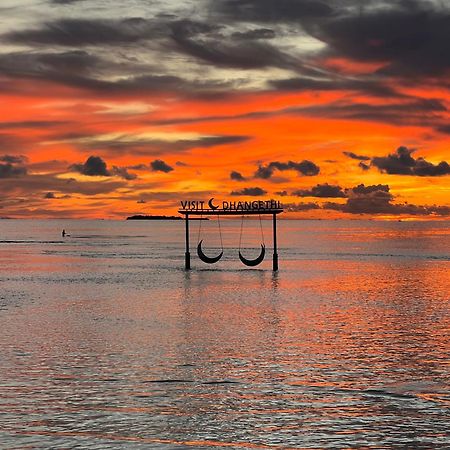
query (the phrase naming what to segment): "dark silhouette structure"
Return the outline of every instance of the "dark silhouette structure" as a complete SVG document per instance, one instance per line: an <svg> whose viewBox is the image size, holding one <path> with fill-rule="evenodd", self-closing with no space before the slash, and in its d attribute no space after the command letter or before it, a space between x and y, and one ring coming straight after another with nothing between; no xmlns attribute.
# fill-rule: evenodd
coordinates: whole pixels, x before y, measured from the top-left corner
<svg viewBox="0 0 450 450"><path fill-rule="evenodd" d="M272 215L273 247L272 270L277 272L278 268L277 231L276 216L284 211L279 203L273 207L261 207L253 209L240 209L220 208L212 204L208 204L209 209L203 209L203 206L199 207L191 207L194 209L189 209L188 202L182 203L183 209L177 211L184 216L185 224L185 270L191 270L190 239L189 221L193 219L192 216L200 216L201 219L205 216L222 216L237 215L242 216L242 223L246 215ZM262 241L260 255L254 259L249 259L244 256L241 251L241 241L239 244L239 258L242 263L247 266L252 267L259 265L265 258L266 249L261 225ZM222 258L224 249L223 248L222 238L221 234L221 252L216 256L212 257L206 255L202 250L203 239L200 240L200 228L199 231L199 238L197 248L197 254L200 260L208 264L213 264L217 262ZM219 228L219 232L221 233L220 227L220 220L218 220ZM241 226L241 238L242 236L242 224ZM261 224L261 216L260 218L260 226Z"/></svg>

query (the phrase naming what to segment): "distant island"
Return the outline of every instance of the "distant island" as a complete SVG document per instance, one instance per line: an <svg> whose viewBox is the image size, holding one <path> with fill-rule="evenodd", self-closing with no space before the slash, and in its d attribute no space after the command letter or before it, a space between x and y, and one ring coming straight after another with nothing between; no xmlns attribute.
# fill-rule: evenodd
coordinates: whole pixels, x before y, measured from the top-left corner
<svg viewBox="0 0 450 450"><path fill-rule="evenodd" d="M184 218L179 216L172 216L152 215L132 215L134 216L127 217L126 220L184 220ZM210 220L207 218L192 218L189 220Z"/></svg>

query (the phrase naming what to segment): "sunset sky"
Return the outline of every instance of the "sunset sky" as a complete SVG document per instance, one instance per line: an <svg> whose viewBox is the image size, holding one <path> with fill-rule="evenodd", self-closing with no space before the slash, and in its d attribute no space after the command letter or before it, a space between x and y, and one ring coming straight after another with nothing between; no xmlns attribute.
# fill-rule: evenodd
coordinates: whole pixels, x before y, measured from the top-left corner
<svg viewBox="0 0 450 450"><path fill-rule="evenodd" d="M445 0L194 0L0 0L0 217L88 217L123 218L131 214L175 214L181 200L233 199L238 200L279 199L293 217L323 218L348 217L440 219L450 216L450 3Z"/></svg>

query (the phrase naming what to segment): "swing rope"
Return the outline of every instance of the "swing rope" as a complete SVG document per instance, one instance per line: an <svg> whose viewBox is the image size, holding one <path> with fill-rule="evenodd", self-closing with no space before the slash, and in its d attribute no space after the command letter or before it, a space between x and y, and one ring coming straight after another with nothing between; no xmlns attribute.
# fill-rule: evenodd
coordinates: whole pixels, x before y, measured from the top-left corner
<svg viewBox="0 0 450 450"><path fill-rule="evenodd" d="M243 227L245 215L243 214L242 216L241 223L239 241L239 250L241 250L242 239L243 231ZM261 214L257 214L259 215L259 221L261 237L262 244L265 246L265 242L263 228L262 223Z"/></svg>
<svg viewBox="0 0 450 450"><path fill-rule="evenodd" d="M200 238L202 225L203 219L202 221L203 215L202 213L200 216L198 231L197 241L197 245L200 241Z"/></svg>
<svg viewBox="0 0 450 450"><path fill-rule="evenodd" d="M262 224L261 214L259 214L259 220L261 235L262 242L265 247L265 245L264 234Z"/></svg>
<svg viewBox="0 0 450 450"><path fill-rule="evenodd" d="M265 255L265 246L263 229L262 224L261 216L259 213L259 217L261 236L262 241L261 246L261 250L259 256L254 259L248 259L242 255L241 251L242 239L243 230L244 214L242 214L241 229L240 237L239 242L239 258L243 264L247 266L252 267L259 265L264 259Z"/></svg>
<svg viewBox="0 0 450 450"><path fill-rule="evenodd" d="M219 229L219 233L221 245L221 249L223 252L224 247L223 246L222 231L221 228L220 215L217 215L218 225Z"/></svg>
<svg viewBox="0 0 450 450"><path fill-rule="evenodd" d="M221 247L222 252L224 248L223 246L223 242L221 226L220 219L220 215L217 215L217 217L219 232ZM203 215L202 213L200 216L197 239L197 245L200 241L201 233L202 229Z"/></svg>
<svg viewBox="0 0 450 450"><path fill-rule="evenodd" d="M241 246L243 230L244 218L244 214L242 214L241 225L240 229L239 246L239 251L241 250Z"/></svg>

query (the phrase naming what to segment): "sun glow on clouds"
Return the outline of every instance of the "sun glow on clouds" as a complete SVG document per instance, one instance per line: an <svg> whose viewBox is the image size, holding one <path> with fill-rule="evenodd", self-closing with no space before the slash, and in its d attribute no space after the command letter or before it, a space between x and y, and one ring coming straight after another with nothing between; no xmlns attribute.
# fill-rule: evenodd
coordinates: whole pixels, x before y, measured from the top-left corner
<svg viewBox="0 0 450 450"><path fill-rule="evenodd" d="M150 112L154 110L154 106L141 102L131 102L115 103L111 102L109 103L102 103L96 104L101 108L98 112L98 114L115 114L128 116L129 115L139 115L144 114Z"/></svg>
<svg viewBox="0 0 450 450"><path fill-rule="evenodd" d="M86 144L87 143L92 144L92 143L100 145L106 142L126 143L131 141L138 142L158 141L173 142L181 140L187 140L198 139L205 137L198 133L180 132L170 132L156 131L154 132L146 131L136 132L132 134L116 133L97 134L95 135L83 137L76 137L58 141L53 141L53 143L58 142L66 142Z"/></svg>
<svg viewBox="0 0 450 450"><path fill-rule="evenodd" d="M0 213L10 217L59 216L104 217L116 210L119 217L149 208L147 202L172 215L180 197L227 197L234 191L281 199L299 217L317 217L442 218L450 215L450 177L446 166L450 161L449 93L450 11L431 2L417 0L363 6L356 1L298 1L247 0L243 3L224 0L197 2L148 2L136 0L131 3L92 1L63 2L30 0L22 3L3 1L0 11L7 20L0 25ZM301 172L301 167L318 167L319 171ZM325 197L335 192L345 192L344 197Z"/></svg>

